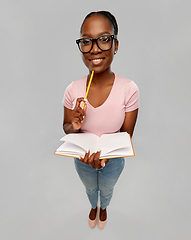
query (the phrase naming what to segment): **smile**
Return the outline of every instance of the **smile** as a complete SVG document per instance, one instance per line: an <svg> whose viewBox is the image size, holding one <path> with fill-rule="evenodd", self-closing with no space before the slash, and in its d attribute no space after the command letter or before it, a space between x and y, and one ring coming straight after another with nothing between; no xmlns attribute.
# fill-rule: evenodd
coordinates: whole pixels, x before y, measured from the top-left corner
<svg viewBox="0 0 191 240"><path fill-rule="evenodd" d="M100 64L103 60L103 58L98 58L100 59L90 59L91 62L95 65L96 65Z"/></svg>

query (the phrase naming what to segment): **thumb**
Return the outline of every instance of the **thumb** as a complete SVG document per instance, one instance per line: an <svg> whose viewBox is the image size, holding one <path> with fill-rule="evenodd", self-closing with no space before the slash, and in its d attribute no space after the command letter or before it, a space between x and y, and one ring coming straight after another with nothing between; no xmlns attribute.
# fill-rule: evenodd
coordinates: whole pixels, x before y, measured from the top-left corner
<svg viewBox="0 0 191 240"><path fill-rule="evenodd" d="M104 167L105 167L105 163L106 159L102 159L101 162L101 166Z"/></svg>
<svg viewBox="0 0 191 240"><path fill-rule="evenodd" d="M87 109L87 103L85 102L84 108L83 109L85 113Z"/></svg>

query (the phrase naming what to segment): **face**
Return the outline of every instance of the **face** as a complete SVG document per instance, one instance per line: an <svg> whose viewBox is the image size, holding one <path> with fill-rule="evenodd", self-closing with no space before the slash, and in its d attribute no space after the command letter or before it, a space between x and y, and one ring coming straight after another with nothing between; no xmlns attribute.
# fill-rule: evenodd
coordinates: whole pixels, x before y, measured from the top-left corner
<svg viewBox="0 0 191 240"><path fill-rule="evenodd" d="M102 51L102 50L98 48L97 44L94 42L92 50L88 53L86 53L82 54L82 58L85 64L90 71L94 70L96 74L97 73L101 73L107 70L110 70L110 66L113 60L115 50L116 52L118 48L118 42L117 40L113 40L113 45L111 49L106 51ZM84 23L82 29L81 38L96 38L105 35L110 35L114 34L113 30L108 19L100 15L93 15L93 16L87 19Z"/></svg>

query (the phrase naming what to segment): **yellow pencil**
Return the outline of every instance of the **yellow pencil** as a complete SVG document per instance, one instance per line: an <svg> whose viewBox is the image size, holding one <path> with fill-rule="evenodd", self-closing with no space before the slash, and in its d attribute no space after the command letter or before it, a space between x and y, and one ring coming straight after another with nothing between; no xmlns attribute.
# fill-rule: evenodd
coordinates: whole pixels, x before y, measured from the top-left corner
<svg viewBox="0 0 191 240"><path fill-rule="evenodd" d="M92 71L90 79L88 85L86 93L84 98L86 101L88 94L89 90L92 80L94 72L95 71ZM85 102L83 102L82 109L84 108Z"/></svg>

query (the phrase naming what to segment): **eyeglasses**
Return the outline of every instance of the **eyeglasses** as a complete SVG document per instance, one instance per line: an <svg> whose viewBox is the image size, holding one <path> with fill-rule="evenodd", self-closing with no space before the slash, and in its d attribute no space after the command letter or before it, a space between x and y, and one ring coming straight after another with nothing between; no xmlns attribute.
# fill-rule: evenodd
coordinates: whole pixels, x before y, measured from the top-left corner
<svg viewBox="0 0 191 240"><path fill-rule="evenodd" d="M76 40L77 46L78 44L79 50L83 53L88 53L92 50L93 46L93 44L95 41L97 45L100 50L105 51L110 50L112 47L114 38L115 39L117 39L117 36L115 35L104 35L99 37L92 39L94 38L83 38Z"/></svg>

